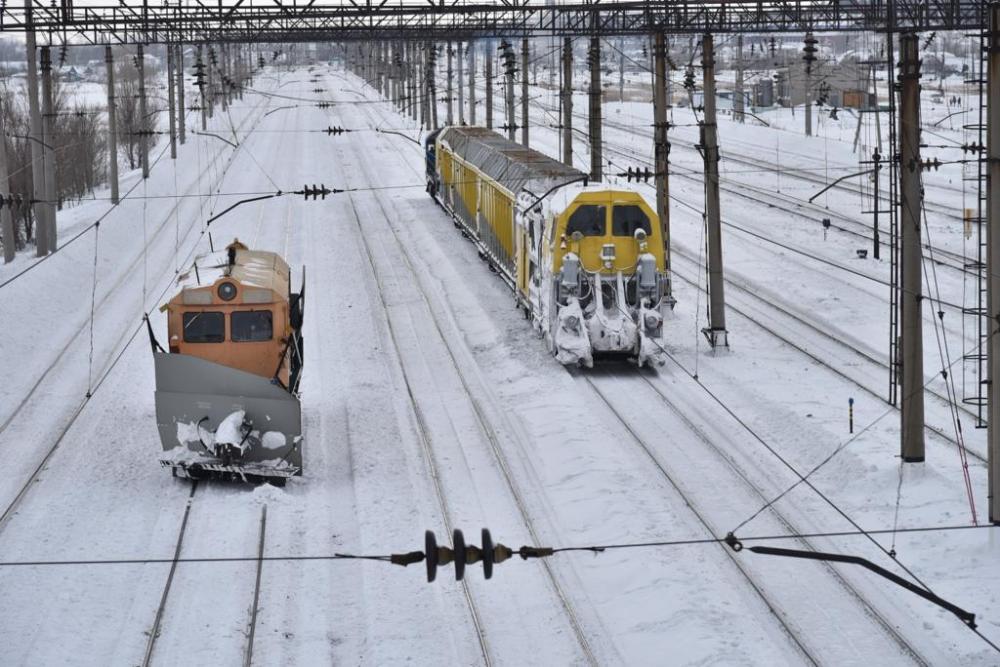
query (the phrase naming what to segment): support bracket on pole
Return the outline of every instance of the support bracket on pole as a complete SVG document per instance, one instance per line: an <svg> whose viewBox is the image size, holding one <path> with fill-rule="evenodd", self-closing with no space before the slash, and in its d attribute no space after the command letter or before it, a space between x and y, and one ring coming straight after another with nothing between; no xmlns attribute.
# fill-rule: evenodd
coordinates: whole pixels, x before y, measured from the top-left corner
<svg viewBox="0 0 1000 667"><path fill-rule="evenodd" d="M926 589L902 578L895 574L866 559L856 556L824 552L789 549L764 546L745 547L753 553L827 562L834 562L859 565L876 574L946 610L953 614L971 628L976 629L975 614L947 601ZM743 550L745 546L730 532L724 540L733 550L738 552Z"/></svg>

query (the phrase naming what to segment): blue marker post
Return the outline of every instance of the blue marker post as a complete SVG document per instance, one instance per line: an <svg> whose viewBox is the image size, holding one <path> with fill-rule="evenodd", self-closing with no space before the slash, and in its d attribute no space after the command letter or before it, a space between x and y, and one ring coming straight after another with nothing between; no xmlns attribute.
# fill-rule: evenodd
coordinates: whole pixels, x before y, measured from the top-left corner
<svg viewBox="0 0 1000 667"><path fill-rule="evenodd" d="M848 401L849 407L849 433L853 434L853 410L854 400L852 396Z"/></svg>

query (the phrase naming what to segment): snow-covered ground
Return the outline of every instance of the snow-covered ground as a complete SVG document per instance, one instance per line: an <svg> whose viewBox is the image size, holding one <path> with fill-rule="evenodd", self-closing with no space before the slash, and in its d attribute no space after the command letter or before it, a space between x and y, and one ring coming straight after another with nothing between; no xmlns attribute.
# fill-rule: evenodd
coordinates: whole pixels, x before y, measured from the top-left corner
<svg viewBox="0 0 1000 667"><path fill-rule="evenodd" d="M837 228L822 233L822 209L867 224L856 190L833 190L816 207L801 203L822 186L790 170L830 166L830 179L857 168L849 114L806 140L788 112L775 112L771 130L722 120L725 238L731 350L711 353L702 339L701 186L683 172L701 172L691 112L675 109L672 225L678 306L668 325L672 362L655 373L623 365L569 373L550 358L516 309L508 291L424 191L421 147L375 127L420 132L356 77L338 68L316 68L333 108L317 109L271 96L316 98L306 70L266 74L227 114L217 113L209 130L241 139L236 150L213 137L190 135L176 163L163 156L135 196L110 212L100 226L0 292L0 360L7 380L0 388L0 512L0 561L172 558L188 506L182 558L248 557L247 561L178 563L154 643L149 636L170 570L170 562L0 567L0 643L10 664L142 664L152 644L152 664L239 663L247 651L262 506L268 507L264 555L297 557L402 552L422 548L422 531L461 528L474 544L483 525L507 545L575 546L720 538L738 526L742 537L893 528L972 524L949 412L944 402L928 397L927 464L898 466L898 414L885 403L888 293L888 261L856 258L867 242ZM264 561L252 656L257 664L399 663L516 664L997 664L997 654L953 615L861 569L733 551L719 542L558 554L543 561L503 563L488 583L477 566L457 585L446 568L430 586L420 570L375 562L277 559ZM196 491L159 468L151 360L140 318L146 311L161 337L167 324L157 309L170 295L175 271L209 244L203 222L238 199L307 183L354 190L311 203L289 196L239 207L210 226L215 245L234 238L285 255L296 277L308 266L303 392L306 475L281 489L206 483ZM999 539L993 529L745 542L859 555L907 578L903 565L947 600L976 613L983 635L1000 642ZM623 168L652 157L648 103L606 104L606 156ZM935 248L963 253L963 229L946 212L962 205L953 172L928 173L929 225ZM549 93L538 88L531 145L558 155ZM79 204L59 217L63 240L107 211L106 201ZM952 362L976 339L951 310L943 320ZM962 303L967 286L962 272L939 266L940 299ZM822 470L744 526L747 518L806 471L849 442ZM925 320L928 380L941 366L929 303ZM985 465L974 456L969 463L980 522L986 500ZM962 412L970 453L984 455L984 436ZM23 257L0 269L0 282L35 259ZM847 398L855 398L855 439L847 431ZM578 167L590 160L583 139L574 145ZM332 137L319 133L330 125L362 130ZM92 354L90 317L96 242L96 276Z"/></svg>

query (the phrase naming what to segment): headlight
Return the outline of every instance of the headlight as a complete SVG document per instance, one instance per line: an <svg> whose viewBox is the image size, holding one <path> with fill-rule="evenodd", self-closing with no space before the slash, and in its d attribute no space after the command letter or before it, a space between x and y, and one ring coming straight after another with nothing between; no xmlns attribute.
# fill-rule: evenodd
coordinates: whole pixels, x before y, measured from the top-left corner
<svg viewBox="0 0 1000 667"><path fill-rule="evenodd" d="M576 315L571 315L563 320L563 328L568 331L573 332L578 331L579 319Z"/></svg>
<svg viewBox="0 0 1000 667"><path fill-rule="evenodd" d="M232 282L223 282L217 289L217 293L220 299L227 301L234 299L237 293L237 288Z"/></svg>
<svg viewBox="0 0 1000 667"><path fill-rule="evenodd" d="M659 315L655 313L646 313L644 320L645 326L648 331L656 330L660 325L661 319Z"/></svg>

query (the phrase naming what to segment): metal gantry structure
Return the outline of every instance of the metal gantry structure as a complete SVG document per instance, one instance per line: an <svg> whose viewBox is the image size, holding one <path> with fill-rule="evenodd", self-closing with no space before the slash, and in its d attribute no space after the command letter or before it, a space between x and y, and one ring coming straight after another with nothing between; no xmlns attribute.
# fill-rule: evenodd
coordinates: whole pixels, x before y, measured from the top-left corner
<svg viewBox="0 0 1000 667"><path fill-rule="evenodd" d="M168 45L171 157L176 156L176 134L184 143L183 44L196 48L194 67L204 130L218 98L223 105L241 88L251 57L245 45L326 42L346 43L353 63L375 87L426 128L436 128L438 101L446 101L447 122L476 122L475 52L481 50L485 82L485 126L493 128L494 61L500 53L503 65L507 135L513 140L519 128L523 145L529 146L528 85L529 39L543 37L562 44L560 137L563 162L573 164L573 37L588 37L590 177L597 182L605 178L602 138L601 42L605 38L632 35L653 39L654 167L657 206L670 258L669 143L667 55L669 36L686 35L700 37L705 100L700 130L704 167L710 315L705 334L712 346L727 345L719 195L719 141L715 110L713 34L737 35L737 105L743 122L743 33L805 35L807 57L815 51L815 33L861 32L885 35L887 69L894 72L898 36L900 61L891 94L890 155L873 157L889 162L890 234L892 253L890 401L901 408L901 455L905 462L924 461L924 437L921 252L923 221L920 148L918 32L959 30L981 37L986 53L987 100L1000 100L1000 5L974 0L760 0L573 2L559 0L423 1L315 0L301 4L268 0L246 0L119 3L25 0L22 7L0 2L0 33L24 33L28 55L28 85L33 157L34 204L40 255L56 250L55 185L46 167L55 163L43 139L51 133L45 122L51 103L51 46L107 44L109 126L115 123L114 72L111 45L134 45L139 69L143 66L142 49L148 45ZM978 262L984 302L974 312L983 330L978 358L983 369L989 445L990 521L1000 522L1000 397L992 384L1000 379L1000 166L1000 104L988 104L987 118L977 127L988 139L979 149L980 187L987 185L980 218L985 256ZM438 44L446 44L446 97L437 99ZM117 201L117 167L111 158L112 199ZM520 77L521 115L517 124L515 79ZM7 220L0 205L0 233L9 234ZM148 175L148 153L142 152L143 174ZM811 105L807 97L807 135L810 131ZM468 78L468 110L464 105L466 74ZM0 177L7 169L0 153ZM458 66L457 96L453 75Z"/></svg>
<svg viewBox="0 0 1000 667"><path fill-rule="evenodd" d="M71 0L54 3L41 0L27 0L23 7L5 4L0 11L0 32L37 31L56 41L77 39L94 44L256 42L410 40L469 40L499 37L546 37L589 34L604 36L649 35L661 30L671 34L878 31L921 31L974 29L981 24L981 0L720 0L593 2L510 0L477 1L405 0L393 5L369 0L314 0L300 5L276 0L230 0L213 3L180 0L176 2L90 3L80 7Z"/></svg>

